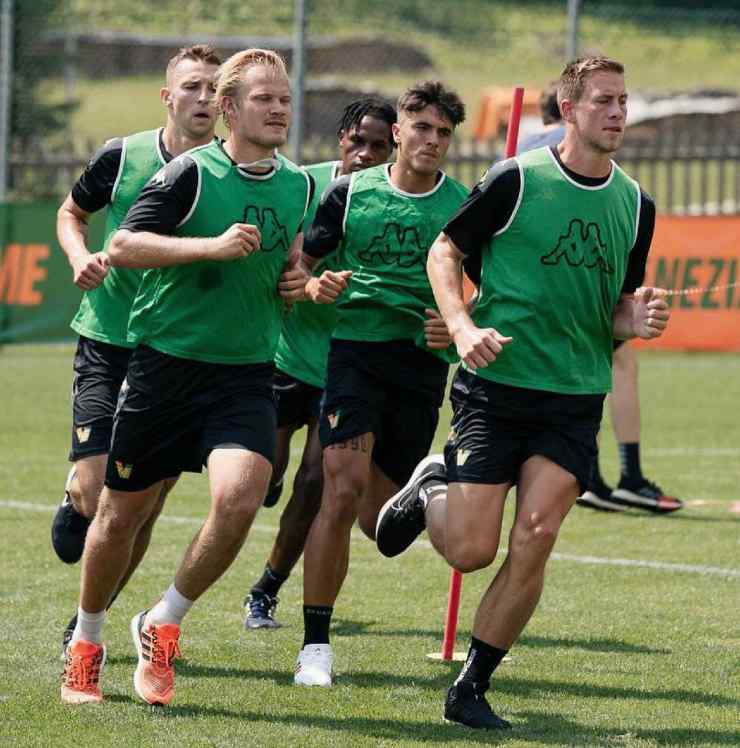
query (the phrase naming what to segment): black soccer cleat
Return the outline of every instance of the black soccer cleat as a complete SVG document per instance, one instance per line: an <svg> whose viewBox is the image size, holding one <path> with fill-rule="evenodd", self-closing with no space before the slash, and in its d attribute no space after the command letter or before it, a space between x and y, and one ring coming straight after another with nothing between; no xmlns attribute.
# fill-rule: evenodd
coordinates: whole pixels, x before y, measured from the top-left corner
<svg viewBox="0 0 740 748"><path fill-rule="evenodd" d="M252 591L245 601L245 608L246 614L244 625L246 629L275 629L281 627L282 624L275 620L274 616L279 599L256 591Z"/></svg>
<svg viewBox="0 0 740 748"><path fill-rule="evenodd" d="M594 481L589 484L587 489L582 495L578 497L576 503L580 506L607 512L621 512L625 510L626 506L615 501L612 497L613 489L602 481Z"/></svg>
<svg viewBox="0 0 740 748"><path fill-rule="evenodd" d="M481 684L462 681L451 686L447 693L444 708L444 719L453 722L475 729L486 729L490 730L511 728L511 724L494 713L484 696L489 687L489 683Z"/></svg>
<svg viewBox="0 0 740 748"><path fill-rule="evenodd" d="M56 512L52 523L51 532L52 545L58 557L65 563L72 564L79 562L83 552L87 533L91 521L78 512L72 503L69 491L69 487L75 473L74 465L70 470L65 487L64 499Z"/></svg>
<svg viewBox="0 0 740 748"><path fill-rule="evenodd" d="M263 502L263 507L271 508L277 504L282 493L283 487L283 481L282 478L279 482L269 487L268 491Z"/></svg>
<svg viewBox="0 0 740 748"><path fill-rule="evenodd" d="M426 495L423 484L431 478L443 482L447 481L444 461L442 455L430 455L418 464L409 480L404 487L384 504L379 513L376 525L376 543L379 550L385 557L394 557L405 551L425 528Z"/></svg>
<svg viewBox="0 0 740 748"><path fill-rule="evenodd" d="M633 483L625 480L620 480L618 487L611 493L611 500L627 508L641 509L655 513L664 514L673 512L683 508L684 504L680 499L668 496L655 484L643 478Z"/></svg>

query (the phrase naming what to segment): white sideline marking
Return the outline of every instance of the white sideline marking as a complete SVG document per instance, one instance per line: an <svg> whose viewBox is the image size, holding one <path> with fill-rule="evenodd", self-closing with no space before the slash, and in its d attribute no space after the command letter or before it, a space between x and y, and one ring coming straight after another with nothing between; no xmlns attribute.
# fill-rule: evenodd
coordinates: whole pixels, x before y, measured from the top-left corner
<svg viewBox="0 0 740 748"><path fill-rule="evenodd" d="M596 557L557 552L552 552L551 559L559 561L567 561L581 564L624 567L648 568L661 571L680 572L740 579L740 569L736 569L699 565L643 560ZM13 509L32 512L51 513L56 510L57 505L40 504L7 500L0 500L0 509ZM199 525L203 523L203 518L188 517L173 515L162 515L158 521L174 524L187 525ZM252 529L259 532L276 533L276 527L254 523ZM433 549L432 545L428 540L420 539L415 542L414 547L418 548ZM367 540L366 536L358 531L353 531L353 537ZM499 548L499 555L507 551L503 548Z"/></svg>
<svg viewBox="0 0 740 748"><path fill-rule="evenodd" d="M703 448L681 447L672 447L670 448L647 448L646 453L652 456L671 457L685 456L698 457L713 457L717 456L728 457L735 457L740 456L740 448L724 447L707 447Z"/></svg>

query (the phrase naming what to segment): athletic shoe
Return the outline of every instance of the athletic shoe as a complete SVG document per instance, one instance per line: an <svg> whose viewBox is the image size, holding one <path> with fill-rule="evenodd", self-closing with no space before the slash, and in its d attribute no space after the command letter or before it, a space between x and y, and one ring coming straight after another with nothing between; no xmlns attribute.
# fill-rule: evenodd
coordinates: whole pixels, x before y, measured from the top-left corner
<svg viewBox="0 0 740 748"><path fill-rule="evenodd" d="M134 687L137 694L144 701L152 705L167 706L171 701L175 693L173 660L180 655L179 645L180 626L173 624L145 624L145 617L148 611L144 611L135 615L131 621L130 628L138 656L138 663L134 676Z"/></svg>
<svg viewBox="0 0 740 748"><path fill-rule="evenodd" d="M501 718L493 712L484 695L490 685L462 681L451 686L447 693L444 708L444 718L449 721L461 724L474 729L506 729L512 727L509 722Z"/></svg>
<svg viewBox="0 0 740 748"><path fill-rule="evenodd" d="M63 633L62 646L62 652L61 657L62 661L66 661L67 651L77 623L77 614L75 614L68 624Z"/></svg>
<svg viewBox="0 0 740 748"><path fill-rule="evenodd" d="M588 488L582 495L578 497L576 503L580 506L586 507L607 512L620 512L624 511L626 507L612 499L612 488L602 481L597 481L589 484Z"/></svg>
<svg viewBox="0 0 740 748"><path fill-rule="evenodd" d="M86 536L90 523L88 519L76 511L72 503L69 491L71 483L76 473L76 469L74 465L70 469L65 485L64 498L55 515L52 523L51 532L52 545L59 558L66 563L73 564L79 561L83 553Z"/></svg>
<svg viewBox="0 0 740 748"><path fill-rule="evenodd" d="M376 526L376 543L379 550L384 556L393 557L405 551L425 528L426 493L423 487L424 482L430 479L434 479L446 482L446 470L442 455L430 455L419 463L405 486L387 501L380 510Z"/></svg>
<svg viewBox="0 0 740 748"><path fill-rule="evenodd" d="M276 505L282 493L283 487L283 482L282 478L279 482L270 487L263 502L264 507L270 508Z"/></svg>
<svg viewBox="0 0 740 748"><path fill-rule="evenodd" d="M275 620L274 615L279 599L256 591L252 591L245 601L245 606L246 616L244 625L246 629L275 629L281 627L281 624Z"/></svg>
<svg viewBox="0 0 740 748"><path fill-rule="evenodd" d="M103 698L102 692L99 684L100 676L106 657L105 647L79 638L68 647L66 656L61 688L61 699L63 703L71 704L98 703L102 702Z"/></svg>
<svg viewBox="0 0 740 748"><path fill-rule="evenodd" d="M307 644L299 653L293 682L297 685L330 687L333 682L333 654L330 644Z"/></svg>
<svg viewBox="0 0 740 748"><path fill-rule="evenodd" d="M684 505L680 499L668 496L655 484L643 478L639 481L632 483L621 479L617 488L613 491L611 496L612 500L626 507L641 509L656 513L670 513L681 509Z"/></svg>

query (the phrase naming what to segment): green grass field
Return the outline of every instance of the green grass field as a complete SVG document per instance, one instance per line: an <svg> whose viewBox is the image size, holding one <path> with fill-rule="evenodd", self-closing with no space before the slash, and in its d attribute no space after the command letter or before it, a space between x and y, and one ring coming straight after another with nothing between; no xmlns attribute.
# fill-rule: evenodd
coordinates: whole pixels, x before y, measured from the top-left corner
<svg viewBox="0 0 740 748"><path fill-rule="evenodd" d="M72 347L21 347L0 349L2 409L0 436L1 599L6 641L1 649L0 732L2 746L403 746L505 744L511 746L602 746L606 748L647 748L653 746L736 746L740 741L740 613L739 514L730 512L740 499L739 355L641 354L645 472L691 504L673 517L655 517L632 512L613 517L575 508L560 536L539 610L495 677L491 703L515 725L507 734L481 734L445 724L440 717L444 691L460 667L428 661L425 654L439 649L448 575L446 565L422 542L396 561L385 560L357 532L347 583L337 605L333 633L338 679L333 690L298 689L292 685L293 664L302 636L300 570L284 587L277 616L288 625L276 632L244 632L241 605L246 590L261 570L272 541L279 510L262 510L242 553L225 577L197 604L185 622L175 704L165 711L137 702L131 682L135 661L127 621L166 588L184 549L206 511L206 478L186 475L171 497L141 568L112 609L106 631L109 659L102 679L107 702L97 707L69 708L59 703L60 635L76 604L79 568L62 566L49 547L49 525L67 470ZM458 649L466 648L474 608L493 571L488 569L465 577ZM608 478L616 474L614 439L605 429L603 467ZM450 418L444 412L435 446L441 447Z"/></svg>

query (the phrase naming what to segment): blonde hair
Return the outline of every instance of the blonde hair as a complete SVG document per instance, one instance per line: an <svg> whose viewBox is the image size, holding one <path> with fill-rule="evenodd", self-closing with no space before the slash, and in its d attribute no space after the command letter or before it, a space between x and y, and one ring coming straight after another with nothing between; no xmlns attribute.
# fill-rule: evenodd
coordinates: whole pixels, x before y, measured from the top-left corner
<svg viewBox="0 0 740 748"><path fill-rule="evenodd" d="M562 73L558 82L557 99L558 105L565 99L575 102L579 101L585 89L586 80L590 74L603 71L624 74L624 66L620 62L604 56L590 56L580 58L568 63Z"/></svg>
<svg viewBox="0 0 740 748"><path fill-rule="evenodd" d="M273 50L251 48L236 53L227 59L219 68L217 87L215 97L222 114L225 127L230 127L227 115L222 106L223 99L228 97L233 99L237 98L243 84L243 75L249 68L262 66L270 68L277 77L288 77L286 65L283 57Z"/></svg>
<svg viewBox="0 0 740 748"><path fill-rule="evenodd" d="M166 79L169 79L172 72L181 61L186 60L200 61L206 64L217 65L221 65L221 60L212 46L205 44L197 44L187 47L182 47L178 51L169 61L166 70Z"/></svg>

